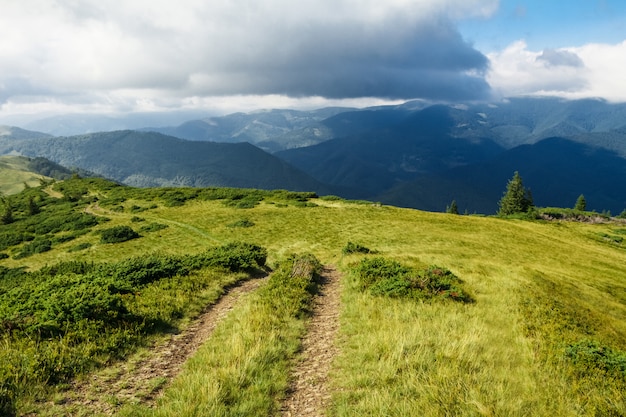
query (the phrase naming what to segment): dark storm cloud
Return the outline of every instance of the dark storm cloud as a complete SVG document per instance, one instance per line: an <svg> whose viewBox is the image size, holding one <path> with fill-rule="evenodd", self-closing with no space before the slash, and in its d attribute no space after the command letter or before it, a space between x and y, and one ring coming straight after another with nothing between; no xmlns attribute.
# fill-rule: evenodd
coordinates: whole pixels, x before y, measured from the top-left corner
<svg viewBox="0 0 626 417"><path fill-rule="evenodd" d="M468 99L484 98L490 89L483 76L488 66L487 58L464 41L449 21L439 20L434 22L423 22L407 27L390 25L373 30L363 27L346 26L326 27L321 26L293 33L286 37L269 37L251 53L245 48L231 50L232 55L223 55L217 66L208 58L204 80L197 87L205 86L207 94L283 94L293 96L317 95L332 98L374 97L397 98Z"/></svg>
<svg viewBox="0 0 626 417"><path fill-rule="evenodd" d="M489 65L487 58L461 38L454 22L462 17L489 16L497 7L497 0L262 0L182 0L175 2L160 0L109 1L89 0L74 2L32 0L27 7L21 2L8 3L0 17L4 43L0 48L0 93L2 100L15 102L29 96L42 98L31 86L45 86L49 93L45 102L92 99L108 106L159 101L193 100L213 96L251 95L316 96L330 98L378 97L382 98L479 99L490 93L484 77Z"/></svg>

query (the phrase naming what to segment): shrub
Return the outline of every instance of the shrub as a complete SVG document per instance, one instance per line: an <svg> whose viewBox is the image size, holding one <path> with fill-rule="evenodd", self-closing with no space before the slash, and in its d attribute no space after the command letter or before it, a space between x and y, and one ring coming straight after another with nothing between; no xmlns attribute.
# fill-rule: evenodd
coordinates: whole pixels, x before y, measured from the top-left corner
<svg viewBox="0 0 626 417"><path fill-rule="evenodd" d="M242 209L250 209L255 207L259 204L260 200L256 198L252 198L246 197L248 198L229 200L225 201L224 204L229 207L232 207Z"/></svg>
<svg viewBox="0 0 626 417"><path fill-rule="evenodd" d="M237 228L235 227L246 228L251 227L255 225L256 224L248 219L242 219L228 225L228 227L230 227Z"/></svg>
<svg viewBox="0 0 626 417"><path fill-rule="evenodd" d="M167 228L170 226L164 225L166 224L154 223L150 223L140 228L140 232L156 232Z"/></svg>
<svg viewBox="0 0 626 417"><path fill-rule="evenodd" d="M8 233L0 233L0 251L19 244L25 241L33 240L33 236L20 233L6 232Z"/></svg>
<svg viewBox="0 0 626 417"><path fill-rule="evenodd" d="M349 242L348 242L344 248L343 247L342 252L344 255L356 253L361 253L366 254L373 253L370 249L357 243Z"/></svg>
<svg viewBox="0 0 626 417"><path fill-rule="evenodd" d="M585 339L577 343L572 344L567 347L565 351L565 357L569 359L580 373L586 374L589 373L594 373L599 371L626 380L626 352L615 350L607 346L602 345L597 341Z"/></svg>
<svg viewBox="0 0 626 417"><path fill-rule="evenodd" d="M319 197L321 200L326 201L343 201L345 200L341 197L334 195L326 195Z"/></svg>
<svg viewBox="0 0 626 417"><path fill-rule="evenodd" d="M198 259L204 266L216 266L225 268L234 272L239 271L252 270L264 266L267 258L267 250L257 245L239 242L227 244L223 246L211 249Z"/></svg>
<svg viewBox="0 0 626 417"><path fill-rule="evenodd" d="M373 295L397 298L408 298L425 300L434 298L449 299L454 301L469 302L473 301L470 295L462 289L460 279L449 270L436 266L432 266L422 270L416 270L403 265L396 261L386 259L381 257L363 259L353 270L357 280L357 284L361 290L368 291Z"/></svg>
<svg viewBox="0 0 626 417"><path fill-rule="evenodd" d="M52 246L51 240L44 238L37 238L30 243L24 245L21 249L14 257L14 259L20 259L40 253L43 253L51 250Z"/></svg>
<svg viewBox="0 0 626 417"><path fill-rule="evenodd" d="M102 230L101 235L101 243L118 243L123 242L134 239L140 237L138 233L128 226L122 225L120 226L116 226L108 229Z"/></svg>
<svg viewBox="0 0 626 417"><path fill-rule="evenodd" d="M87 249L91 247L92 245L91 243L85 242L83 243L81 243L68 249L68 252L75 252Z"/></svg>

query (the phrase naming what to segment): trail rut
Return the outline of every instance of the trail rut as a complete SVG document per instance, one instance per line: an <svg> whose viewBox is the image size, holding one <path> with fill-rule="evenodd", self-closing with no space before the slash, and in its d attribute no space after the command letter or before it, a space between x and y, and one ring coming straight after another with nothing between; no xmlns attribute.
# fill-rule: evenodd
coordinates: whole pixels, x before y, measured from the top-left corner
<svg viewBox="0 0 626 417"><path fill-rule="evenodd" d="M307 334L303 340L303 349L300 361L297 365L293 375L293 382L287 397L282 406L281 411L283 417L312 417L323 416L330 399L331 393L328 387L328 376L333 360L338 352L335 341L339 326L340 300L340 274L333 266L327 266L322 273L323 284L320 293L314 298L314 310Z"/></svg>
<svg viewBox="0 0 626 417"><path fill-rule="evenodd" d="M74 398L66 400L71 405L77 405L83 410L87 409L107 415L114 415L119 406L129 403L139 403L151 406L162 390L180 371L184 363L210 336L219 323L235 306L242 296L258 288L264 280L258 278L246 281L230 288L226 294L221 297L219 301L199 316L196 320L180 333L172 336L152 349L147 358L135 363L122 365L114 375L108 376L95 375L88 380L78 383L70 389Z"/></svg>

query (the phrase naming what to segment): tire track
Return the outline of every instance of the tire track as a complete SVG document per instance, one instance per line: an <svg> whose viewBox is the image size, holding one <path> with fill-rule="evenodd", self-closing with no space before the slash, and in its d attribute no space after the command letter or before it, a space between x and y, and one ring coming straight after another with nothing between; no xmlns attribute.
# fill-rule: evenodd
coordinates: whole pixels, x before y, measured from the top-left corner
<svg viewBox="0 0 626 417"><path fill-rule="evenodd" d="M296 366L292 376L293 380L288 395L281 408L281 416L286 417L322 417L329 403L331 393L328 387L328 375L335 357L338 351L335 341L339 327L340 299L340 283L341 275L332 265L324 268L322 275L322 285L320 294L315 297L313 316L309 325L307 334L303 340L303 349L300 362Z"/></svg>
<svg viewBox="0 0 626 417"><path fill-rule="evenodd" d="M94 375L86 381L77 383L70 390L70 395L74 398L68 398L65 405L77 407L82 411L89 410L95 414L114 415L123 404L136 403L152 406L162 391L181 370L183 365L210 336L216 327L235 306L242 297L258 288L266 280L257 278L241 282L232 287L212 306L180 333L171 336L164 342L153 348L146 359L133 364L125 363L116 374L110 377Z"/></svg>

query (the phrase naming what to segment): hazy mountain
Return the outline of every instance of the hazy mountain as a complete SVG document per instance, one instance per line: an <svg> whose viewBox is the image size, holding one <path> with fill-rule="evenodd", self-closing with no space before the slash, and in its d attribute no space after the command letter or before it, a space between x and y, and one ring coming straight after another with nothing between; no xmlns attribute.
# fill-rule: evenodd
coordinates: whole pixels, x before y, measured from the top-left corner
<svg viewBox="0 0 626 417"><path fill-rule="evenodd" d="M21 124L24 128L45 132L54 136L65 136L107 131L112 131L130 129L137 129L147 126L165 126L177 124L193 118L203 117L206 113L198 111L173 111L169 112L153 112L118 114L73 114L50 116L34 120Z"/></svg>
<svg viewBox="0 0 626 417"><path fill-rule="evenodd" d="M50 137L50 135L40 132L26 130L18 127L8 126L4 125L0 125L0 139L24 139L43 138Z"/></svg>
<svg viewBox="0 0 626 417"><path fill-rule="evenodd" d="M493 213L509 178L517 169L533 189L538 205L571 206L580 192L586 195L590 209L620 211L626 206L621 195L626 195L626 188L620 179L626 154L626 104L614 104L599 100L566 100L551 98L517 98L494 103L434 105L421 101L362 109L329 108L311 111L271 110L192 120L174 127L148 128L194 140L181 140L155 133L121 132L35 140L36 135L9 127L0 132L0 152L14 152L47 157L66 166L84 168L128 184L144 186L163 185L218 185L327 191L346 197L378 200L404 206L440 211L455 198L462 210ZM275 154L280 160L245 142L253 144Z"/></svg>
<svg viewBox="0 0 626 417"><path fill-rule="evenodd" d="M237 113L219 117L211 117L198 120L192 120L175 127L147 128L142 129L161 133L185 139L197 141L209 141L233 143L248 142L270 152L278 150L313 145L334 137L333 131L320 122L334 115L352 109L342 108L325 108L311 111L281 110L270 110L247 113Z"/></svg>
<svg viewBox="0 0 626 417"><path fill-rule="evenodd" d="M328 192L328 188L285 162L247 143L232 144L208 142L192 142L152 132L116 131L68 137L61 137L16 141L0 141L0 148L4 153L15 152L30 156L42 156L68 167L79 167L126 184L140 186L220 186L299 190Z"/></svg>

